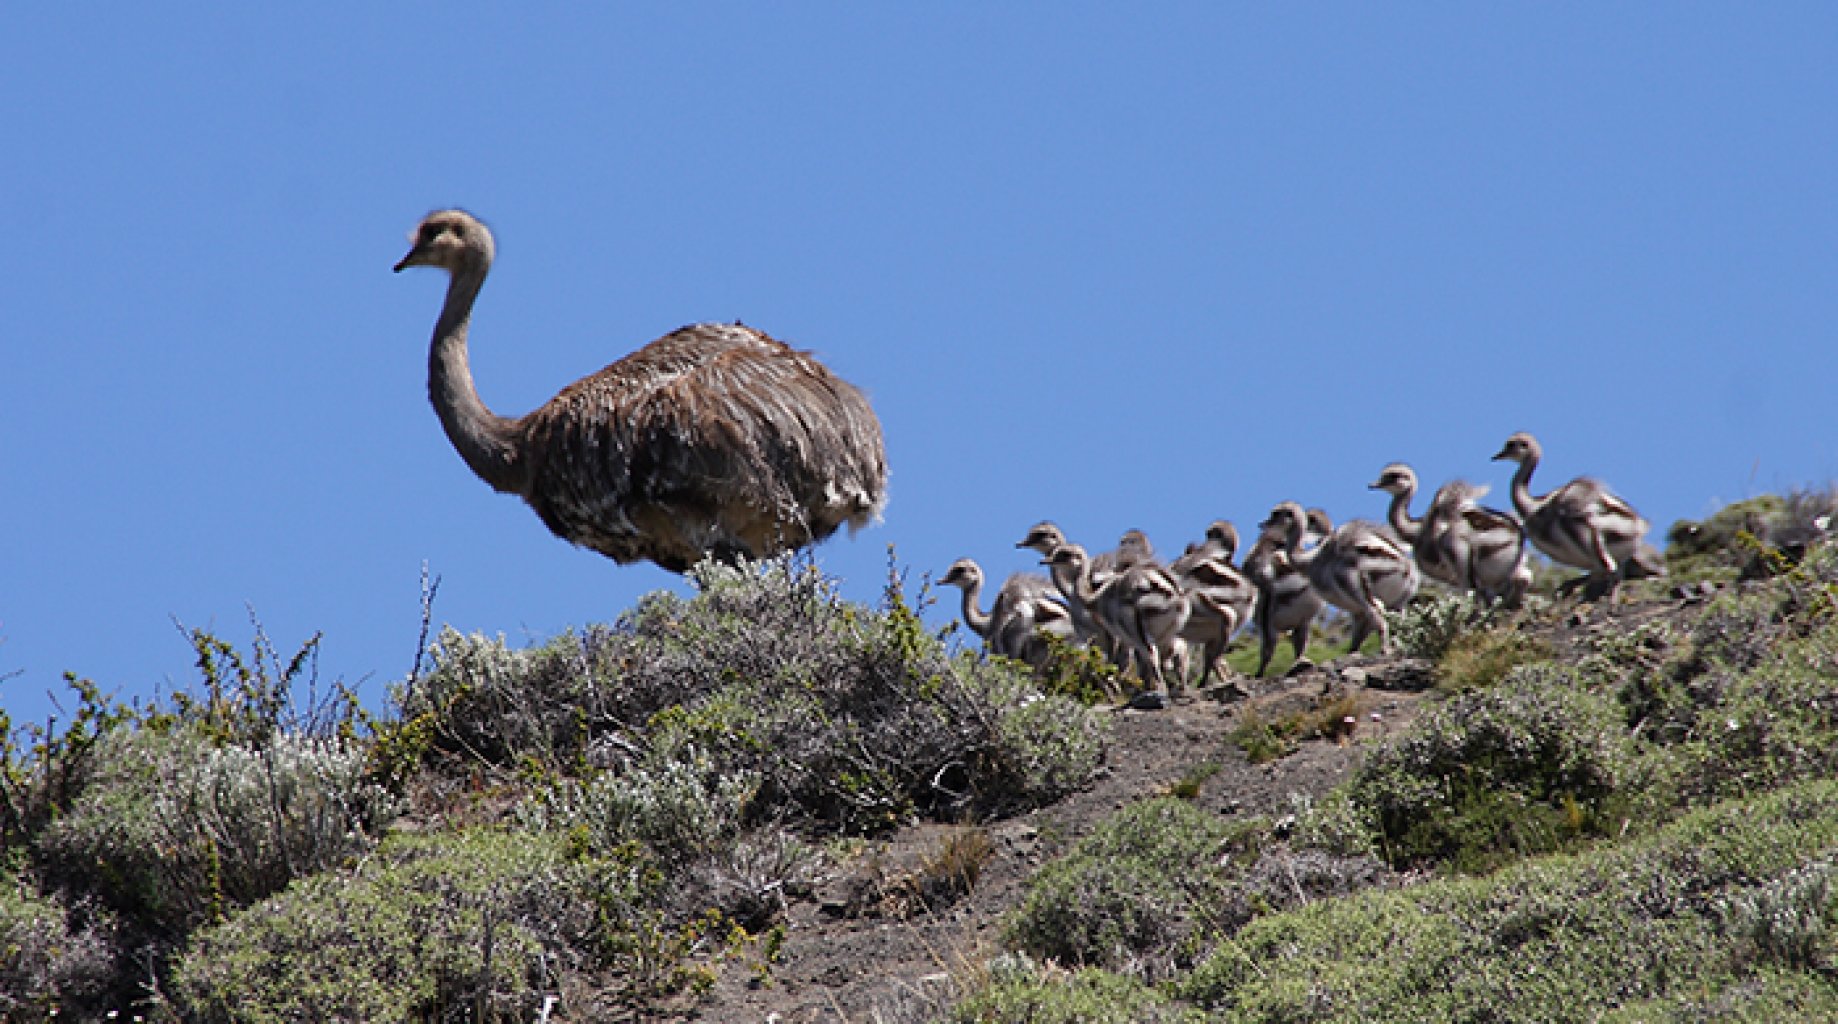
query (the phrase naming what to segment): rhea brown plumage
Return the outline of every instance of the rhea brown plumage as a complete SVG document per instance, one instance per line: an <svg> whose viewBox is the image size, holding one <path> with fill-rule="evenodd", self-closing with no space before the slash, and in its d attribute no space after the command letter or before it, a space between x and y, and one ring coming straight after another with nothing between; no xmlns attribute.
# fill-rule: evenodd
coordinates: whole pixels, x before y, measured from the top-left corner
<svg viewBox="0 0 1838 1024"><path fill-rule="evenodd" d="M471 469L496 490L520 495L555 535L626 564L646 559L678 573L706 556L761 558L821 541L845 524L854 530L876 519L886 500L886 466L879 423L864 396L812 357L745 325L699 324L678 329L567 387L547 403L518 420L496 415L485 406L473 384L466 347L471 310L495 255L495 242L486 226L462 210L430 213L416 228L411 251L394 267L433 266L449 271L450 283L430 349L430 396L450 440Z"/></svg>

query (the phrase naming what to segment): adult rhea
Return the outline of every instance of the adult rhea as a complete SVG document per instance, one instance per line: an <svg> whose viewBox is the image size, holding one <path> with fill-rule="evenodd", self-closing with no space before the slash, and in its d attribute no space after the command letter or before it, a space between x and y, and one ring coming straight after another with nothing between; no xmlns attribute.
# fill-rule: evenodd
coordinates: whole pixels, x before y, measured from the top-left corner
<svg viewBox="0 0 1838 1024"><path fill-rule="evenodd" d="M567 387L547 403L519 419L495 415L480 398L471 375L467 345L471 311L495 256L494 238L482 222L460 209L428 214L411 234L412 250L394 267L430 266L447 270L451 281L431 339L429 395L448 437L468 466L495 490L523 497L553 534L626 564L646 560L680 573L706 556L727 560L765 557L820 541L846 524L854 531L877 517L886 500L886 467L880 425L864 395L810 356L742 324L697 324L674 331Z"/></svg>

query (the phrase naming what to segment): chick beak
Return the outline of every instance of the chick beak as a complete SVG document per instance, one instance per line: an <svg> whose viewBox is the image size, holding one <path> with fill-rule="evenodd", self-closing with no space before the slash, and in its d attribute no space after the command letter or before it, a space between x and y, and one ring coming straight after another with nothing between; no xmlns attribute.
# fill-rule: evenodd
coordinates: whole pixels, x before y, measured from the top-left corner
<svg viewBox="0 0 1838 1024"><path fill-rule="evenodd" d="M399 262L394 265L393 271L397 273L408 267L418 265L424 252L423 247L417 245L408 252Z"/></svg>

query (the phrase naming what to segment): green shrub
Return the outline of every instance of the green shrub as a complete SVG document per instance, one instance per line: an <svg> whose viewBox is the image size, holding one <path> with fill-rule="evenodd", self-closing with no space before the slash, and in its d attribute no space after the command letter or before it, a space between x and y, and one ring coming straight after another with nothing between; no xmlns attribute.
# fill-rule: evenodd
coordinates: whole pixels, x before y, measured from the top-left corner
<svg viewBox="0 0 1838 1024"><path fill-rule="evenodd" d="M1650 748L1649 759L1670 779L1671 799L1690 804L1757 792L1789 781L1838 775L1838 631L1838 621L1816 608L1793 612L1785 606L1798 599L1782 595L1796 583L1779 578L1745 594L1721 595L1693 622L1639 657L1621 657L1616 693L1628 721Z"/></svg>
<svg viewBox="0 0 1838 1024"><path fill-rule="evenodd" d="M1726 506L1703 521L1679 520L1668 530L1666 556L1669 574L1683 579L1726 578L1734 571L1749 579L1778 575L1800 561L1812 546L1830 536L1834 515L1838 510L1838 489L1829 485L1821 489L1796 489L1785 495L1765 495Z"/></svg>
<svg viewBox="0 0 1838 1024"><path fill-rule="evenodd" d="M1029 954L1065 965L1128 969L1151 977L1163 975L1184 955L1191 956L1194 950L1181 948L1200 928L1197 908L1223 900L1229 878L1217 862L1221 845L1238 830L1222 818L1177 798L1160 798L1131 805L1106 820L1066 855L1044 866L1029 883L1027 894L1007 925L1007 941Z"/></svg>
<svg viewBox="0 0 1838 1024"><path fill-rule="evenodd" d="M1085 969L1073 972L1040 969L1024 957L1002 957L993 965L986 983L943 1015L943 1024L1005 1024L1024 1021L1030 1024L1200 1024L1205 1014L1179 1007L1138 980L1095 969Z"/></svg>
<svg viewBox="0 0 1838 1024"><path fill-rule="evenodd" d="M1725 933L1739 937L1753 946L1761 957L1786 968L1811 969L1829 976L1838 976L1838 851L1834 851L1767 883L1730 894L1716 903Z"/></svg>
<svg viewBox="0 0 1838 1024"><path fill-rule="evenodd" d="M1683 579L1699 579L1718 575L1717 570L1732 570L1740 567L1749 557L1738 538L1744 535L1755 538L1767 537L1773 524L1787 507L1781 496L1766 495L1727 505L1703 521L1679 520L1667 530L1666 557L1668 575Z"/></svg>
<svg viewBox="0 0 1838 1024"><path fill-rule="evenodd" d="M1458 638L1486 624L1492 616L1492 609L1465 592L1440 591L1419 597L1401 610L1387 613L1388 623L1395 648L1402 656L1438 660Z"/></svg>
<svg viewBox="0 0 1838 1024"><path fill-rule="evenodd" d="M808 566L777 562L741 569L705 564L692 575L702 590L691 600L652 594L613 628L596 627L529 651L510 651L501 642L443 634L433 671L401 696L403 746L499 767L534 764L557 774L579 774L591 764L617 771L650 758L653 745L667 761L686 749L708 759L716 776L758 780L747 810L754 819L789 819L854 833L882 830L920 814L1002 813L1048 802L1082 786L1103 757L1108 722L1073 699L1042 695L1026 675L1010 665L952 657L890 586L886 608L874 610L841 601L831 582Z"/></svg>
<svg viewBox="0 0 1838 1024"><path fill-rule="evenodd" d="M1827 977L1763 969L1724 985L1668 992L1659 997L1631 1002L1591 1018L1603 1024L1649 1024L1656 1021L1703 1022L1707 1024L1775 1024L1838 1020L1838 986Z"/></svg>
<svg viewBox="0 0 1838 1024"><path fill-rule="evenodd" d="M1378 835L1363 809L1353 801L1348 787L1341 786L1318 798L1292 792L1289 798L1288 841L1297 848L1317 850L1348 859L1376 857L1379 850Z"/></svg>
<svg viewBox="0 0 1838 1024"><path fill-rule="evenodd" d="M112 916L96 907L84 907L76 914L59 898L32 893L24 880L0 871L0 1020L48 1019L60 1015L98 1019L115 979L117 953Z"/></svg>
<svg viewBox="0 0 1838 1024"><path fill-rule="evenodd" d="M1110 702L1122 699L1124 688L1122 675L1116 664L1099 651L1094 645L1075 642L1059 635L1040 631L1048 652L1045 665L1035 672L1043 693L1067 696L1088 704Z"/></svg>
<svg viewBox="0 0 1838 1024"><path fill-rule="evenodd" d="M1244 754L1247 762L1254 765L1265 764L1288 756L1295 748L1292 738L1280 727L1280 723L1267 719L1254 708L1248 708L1240 715L1237 723L1227 736L1227 742Z"/></svg>
<svg viewBox="0 0 1838 1024"><path fill-rule="evenodd" d="M974 702L989 702L993 713L993 735L971 764L975 771L967 781L973 788L973 802L978 808L998 812L1014 811L1048 803L1082 789L1106 758L1110 734L1108 720L1088 711L1070 698L1038 695L1021 677L996 675L975 680L964 695Z"/></svg>
<svg viewBox="0 0 1838 1024"><path fill-rule="evenodd" d="M42 831L37 858L59 882L80 890L92 887L105 901L159 936L177 936L281 889L291 880L346 862L368 851L395 808L388 793L365 779L363 753L339 742L278 733L258 750L234 744L220 747L188 725L111 732L97 750L91 781L65 815Z"/></svg>
<svg viewBox="0 0 1838 1024"><path fill-rule="evenodd" d="M747 803L759 783L750 775L719 776L708 765L677 761L662 761L636 766L623 773L603 772L583 781L566 779L519 810L523 823L528 827L565 833L579 829L591 849L604 853L631 843L643 844L659 861L684 861L703 851L734 842L739 833Z"/></svg>
<svg viewBox="0 0 1838 1024"><path fill-rule="evenodd" d="M1832 908L1820 867L1838 851L1838 783L1825 781L1691 815L1648 837L1577 856L1545 858L1507 868L1489 877L1449 879L1318 903L1250 922L1171 989L1175 995L1205 1005L1219 1021L1446 1021L1533 1022L1594 1020L1619 1009L1626 1020L1671 1018L1633 1015L1629 1008L1734 1005L1831 1007L1833 978L1825 966L1787 967L1830 955ZM1822 1019L1790 1014L1778 1019Z"/></svg>
<svg viewBox="0 0 1838 1024"><path fill-rule="evenodd" d="M44 826L66 810L88 784L96 768L97 751L106 736L136 720L131 710L105 697L96 683L67 674L64 680L73 693L76 710L67 724L60 725L55 719L42 725L34 723L16 728L9 715L0 707L0 850L24 849Z"/></svg>
<svg viewBox="0 0 1838 1024"><path fill-rule="evenodd" d="M1808 624L1785 584L1773 583L1765 586L1727 590L1711 600L1684 632L1685 647L1677 655L1676 671L1686 675L1713 666L1739 673L1762 663L1782 644L1804 630Z"/></svg>
<svg viewBox="0 0 1838 1024"><path fill-rule="evenodd" d="M1028 955L1069 967L1096 967L1153 980L1170 977L1253 917L1396 882L1396 877L1371 852L1371 839L1343 798L1333 798L1318 806L1301 798L1297 812L1272 826L1262 819L1231 820L1217 816L1179 798L1165 797L1133 804L1110 816L1063 856L1040 868L1005 929L1006 942Z"/></svg>
<svg viewBox="0 0 1838 1024"><path fill-rule="evenodd" d="M1614 706L1576 687L1570 674L1554 665L1518 669L1495 689L1470 691L1427 713L1414 730L1374 750L1350 781L1350 797L1379 830L1387 859L1396 866L1442 863L1460 870L1483 870L1506 858L1548 852L1579 836L1598 835L1617 824L1609 813L1631 765L1632 754Z"/></svg>
<svg viewBox="0 0 1838 1024"><path fill-rule="evenodd" d="M627 986L682 984L670 976L680 965L654 947L655 923L632 910L644 897L647 879L619 863L569 857L565 843L530 835L475 832L462 835L392 840L354 871L321 873L196 934L173 973L173 997L188 1019L203 1022L400 1022L436 1020L523 1021L537 1019L546 996L579 990L580 977L606 961L624 968ZM572 1015L592 1017L589 1007L564 1007Z"/></svg>
<svg viewBox="0 0 1838 1024"><path fill-rule="evenodd" d="M787 895L805 891L815 882L817 854L784 830L746 829L747 805L758 788L756 776L719 774L705 758L669 761L653 758L621 773L599 772L584 780L564 779L519 809L516 816L525 827L558 835L592 855L637 858L660 880L658 908L680 924L712 911L753 931L762 931L780 918Z"/></svg>

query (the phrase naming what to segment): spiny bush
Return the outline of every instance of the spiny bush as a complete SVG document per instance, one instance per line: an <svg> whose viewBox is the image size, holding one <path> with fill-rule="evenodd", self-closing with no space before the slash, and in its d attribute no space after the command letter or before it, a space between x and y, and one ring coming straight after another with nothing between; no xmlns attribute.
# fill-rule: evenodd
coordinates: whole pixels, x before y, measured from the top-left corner
<svg viewBox="0 0 1838 1024"><path fill-rule="evenodd" d="M1505 858L1555 850L1574 837L1599 834L1612 826L1610 809L1630 770L1632 753L1614 706L1578 687L1567 670L1548 664L1517 669L1497 688L1467 692L1428 713L1411 732L1374 750L1349 783L1351 798L1378 828L1387 860L1396 866L1442 863L1461 870L1483 870Z"/></svg>
<svg viewBox="0 0 1838 1024"><path fill-rule="evenodd" d="M187 1019L203 1022L310 1021L340 1022L525 1021L539 1018L545 998L569 986L572 994L600 965L616 966L626 994L666 991L686 984L676 957L657 955L665 930L641 909L653 881L627 863L570 856L564 841L526 834L475 832L459 835L395 838L353 871L318 874L196 935L173 971L173 998Z"/></svg>
<svg viewBox="0 0 1838 1024"><path fill-rule="evenodd" d="M1197 907L1222 900L1228 878L1215 862L1222 844L1237 830L1220 817L1178 798L1158 798L1129 806L1106 820L1064 856L1044 866L1029 883L1027 896L1006 927L1007 940L1021 951L1071 967L1089 966L1128 971L1151 978L1166 976L1182 957L1195 955L1196 950L1179 948L1197 931Z"/></svg>
<svg viewBox="0 0 1838 1024"><path fill-rule="evenodd" d="M64 679L76 699L76 709L67 725L54 720L17 728L4 709L0 709L0 850L26 849L41 829L63 812L83 792L96 768L96 752L106 736L135 720L132 710L108 699L94 682L68 674Z"/></svg>
<svg viewBox="0 0 1838 1024"><path fill-rule="evenodd" d="M148 723L157 726L165 719L177 719L219 744L235 744L258 749L281 732L350 741L356 737L368 719L358 706L355 694L341 684L334 684L321 694L316 666L321 635L310 636L294 653L284 658L260 622L251 614L252 636L247 654L209 630L193 629L186 631L200 676L197 691L182 689L170 695L170 708L148 708Z"/></svg>
<svg viewBox="0 0 1838 1024"><path fill-rule="evenodd" d="M443 634L433 671L401 696L402 724L392 737L412 735L434 762L446 757L501 767L533 763L552 773L577 774L593 764L616 771L644 761L653 746L669 761L690 750L723 776L756 780L747 808L751 820L788 819L847 832L875 831L920 814L992 813L1033 806L1081 787L1104 755L1106 722L1072 699L1042 695L1025 675L1006 665L950 655L890 584L886 606L878 611L841 601L832 583L809 566L783 561L739 568L706 564L692 574L701 591L691 600L654 594L612 628L594 628L530 651L510 651L502 642Z"/></svg>
<svg viewBox="0 0 1838 1024"><path fill-rule="evenodd" d="M88 786L67 812L39 835L36 857L55 880L78 891L91 888L105 901L157 935L179 935L284 887L289 881L344 862L369 850L395 808L389 794L366 779L363 753L341 742L280 732L259 748L217 744L187 724L114 732L104 739Z"/></svg>
<svg viewBox="0 0 1838 1024"><path fill-rule="evenodd" d="M74 909L55 896L39 896L10 872L0 871L0 1020L50 1019L62 1015L99 1019L114 982L117 967L113 916L100 908L89 906Z"/></svg>
<svg viewBox="0 0 1838 1024"><path fill-rule="evenodd" d="M283 887L291 880L363 854L395 810L388 793L365 778L359 736L365 719L348 690L337 685L321 696L315 670L317 636L284 659L258 623L247 655L205 630L188 633L200 672L200 686L145 705L123 706L86 680L67 677L78 704L67 725L54 721L17 732L0 713L0 829L10 864L23 870L18 892L29 905L67 907L71 923L48 970L85 965L67 986L65 1010L104 1003L123 1007L164 976L167 955L190 930ZM40 938L59 933L43 919L4 945L4 951L30 959ZM8 991L31 991L28 980L1 986ZM130 945L144 953L137 959L120 954ZM96 949L105 932L114 948Z"/></svg>
<svg viewBox="0 0 1838 1024"><path fill-rule="evenodd" d="M1466 593L1436 592L1419 598L1400 610L1387 613L1388 624L1394 644L1403 656L1439 660L1456 640L1488 622L1494 613L1490 607Z"/></svg>
<svg viewBox="0 0 1838 1024"><path fill-rule="evenodd" d="M1333 1022L1452 1021L1536 1022L1598 1019L1619 1010L1623 1020L1674 1019L1662 1013L1642 1018L1635 1009L1730 1003L1783 1012L1779 1019L1827 1019L1784 1011L1800 1007L1828 1013L1838 1002L1831 975L1811 961L1828 953L1834 908L1808 864L1822 864L1838 849L1838 783L1824 781L1695 813L1645 838L1576 856L1543 858L1510 867L1485 878L1449 879L1322 902L1250 922L1170 991L1204 1006L1220 1021L1312 1020ZM1770 914L1786 924L1755 925Z"/></svg>
<svg viewBox="0 0 1838 1024"><path fill-rule="evenodd" d="M524 827L563 837L587 854L633 858L660 881L661 906L673 920L686 921L711 909L755 932L770 927L783 910L787 896L806 891L815 881L819 858L816 852L783 830L745 828L747 806L757 789L758 779L750 774L722 774L705 758L672 761L652 758L623 772L600 771L582 780L564 779L518 808L515 816Z"/></svg>

